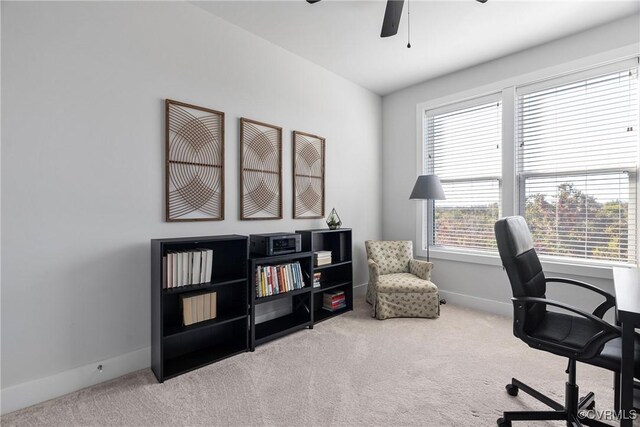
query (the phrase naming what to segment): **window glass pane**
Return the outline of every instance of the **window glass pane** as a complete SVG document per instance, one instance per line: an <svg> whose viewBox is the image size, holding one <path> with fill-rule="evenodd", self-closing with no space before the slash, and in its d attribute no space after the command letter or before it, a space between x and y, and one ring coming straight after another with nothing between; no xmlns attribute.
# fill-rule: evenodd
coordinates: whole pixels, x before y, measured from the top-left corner
<svg viewBox="0 0 640 427"><path fill-rule="evenodd" d="M434 223L433 232L430 241L436 245L485 250L495 250L495 239L493 235L493 225L500 215L500 201L502 106L498 101L485 102L480 101L477 105L458 109L448 107L446 113L427 112L427 140L425 146L425 159L431 173L439 175L447 199L435 201ZM426 218L424 228L428 230Z"/></svg>
<svg viewBox="0 0 640 427"><path fill-rule="evenodd" d="M520 95L518 101L518 168L520 188L520 209L530 226L539 253L554 256L636 263L636 237L637 175L639 142L638 137L638 110L637 69L627 70Z"/></svg>
<svg viewBox="0 0 640 427"><path fill-rule="evenodd" d="M443 188L447 199L435 201L435 222L434 243L438 245L490 250L496 250L496 244L493 229L495 222L500 218L500 186L498 180L488 180L486 181L474 181L443 183Z"/></svg>
<svg viewBox="0 0 640 427"><path fill-rule="evenodd" d="M609 260L626 262L630 259L635 259L635 243L628 240L635 235L629 233L629 224L635 222L635 208L630 202L633 198L634 186L630 184L629 175L625 173L608 173L573 176L526 178L525 214L534 239L536 250L544 254L577 258Z"/></svg>

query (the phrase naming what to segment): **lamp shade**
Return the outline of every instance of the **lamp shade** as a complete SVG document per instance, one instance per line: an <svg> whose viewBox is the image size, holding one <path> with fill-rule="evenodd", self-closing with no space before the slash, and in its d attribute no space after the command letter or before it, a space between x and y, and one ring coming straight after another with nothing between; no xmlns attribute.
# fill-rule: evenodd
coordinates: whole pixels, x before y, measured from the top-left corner
<svg viewBox="0 0 640 427"><path fill-rule="evenodd" d="M412 192L411 191L410 199L419 199L440 200L445 199L445 195L439 179L437 175L420 175L417 179Z"/></svg>

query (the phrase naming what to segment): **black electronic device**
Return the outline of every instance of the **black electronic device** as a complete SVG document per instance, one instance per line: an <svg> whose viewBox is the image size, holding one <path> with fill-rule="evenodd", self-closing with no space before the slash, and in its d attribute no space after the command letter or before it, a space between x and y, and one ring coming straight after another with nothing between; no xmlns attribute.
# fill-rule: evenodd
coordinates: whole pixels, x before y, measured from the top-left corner
<svg viewBox="0 0 640 427"><path fill-rule="evenodd" d="M300 234L288 233L267 233L265 234L254 234L250 235L250 253L265 256L270 256L287 254L301 252L301 238Z"/></svg>

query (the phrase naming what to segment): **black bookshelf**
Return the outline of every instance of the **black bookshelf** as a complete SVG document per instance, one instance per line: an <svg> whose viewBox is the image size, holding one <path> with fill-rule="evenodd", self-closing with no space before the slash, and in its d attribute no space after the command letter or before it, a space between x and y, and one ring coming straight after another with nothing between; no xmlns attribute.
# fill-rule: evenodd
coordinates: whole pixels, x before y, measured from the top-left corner
<svg viewBox="0 0 640 427"><path fill-rule="evenodd" d="M312 304L312 255L309 251L284 255L266 257L253 255L249 259L248 271L250 286L250 348L252 352L257 346L299 330L312 327L313 323L311 308ZM259 266L274 266L298 262L301 265L304 283L304 287L290 291L262 297L258 297L257 286L259 282L257 276L257 270ZM261 304L272 302L280 299L288 299L291 307L289 314L261 322L256 324L256 307Z"/></svg>
<svg viewBox="0 0 640 427"><path fill-rule="evenodd" d="M312 267L312 274L319 271L322 275L320 281L320 287L312 289L312 320L313 324L323 321L353 310L353 276L352 253L352 234L351 229L339 229L335 230L323 229L316 229L312 230L299 230L295 232L301 234L302 250L312 254L317 251L331 251L332 257L332 264ZM346 307L333 311L323 309L323 294L329 291L344 291Z"/></svg>
<svg viewBox="0 0 640 427"><path fill-rule="evenodd" d="M160 239L151 239L151 276L152 354L151 367L159 382L248 350L249 346L248 328L249 318L247 267L248 251L248 241L246 236L234 235L186 238ZM163 270L164 258L169 251L190 251L204 248L213 250L212 280L208 283L165 289ZM186 326L182 322L181 296L201 293L216 292L216 318Z"/></svg>

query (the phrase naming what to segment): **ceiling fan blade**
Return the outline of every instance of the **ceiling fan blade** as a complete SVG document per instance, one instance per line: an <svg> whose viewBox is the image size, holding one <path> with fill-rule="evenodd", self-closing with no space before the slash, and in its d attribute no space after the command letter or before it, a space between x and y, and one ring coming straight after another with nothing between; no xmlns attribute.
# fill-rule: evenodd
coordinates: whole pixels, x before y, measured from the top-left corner
<svg viewBox="0 0 640 427"><path fill-rule="evenodd" d="M321 0L307 0L308 3L313 4L318 2ZM477 0L479 1L481 0Z"/></svg>
<svg viewBox="0 0 640 427"><path fill-rule="evenodd" d="M488 1L486 0L475 0L481 3L485 3ZM320 1L318 0L317 0L315 1Z"/></svg>
<svg viewBox="0 0 640 427"><path fill-rule="evenodd" d="M398 30L399 22L401 17L404 1L405 0L387 0L385 12L381 33L381 37L388 37L397 34Z"/></svg>

